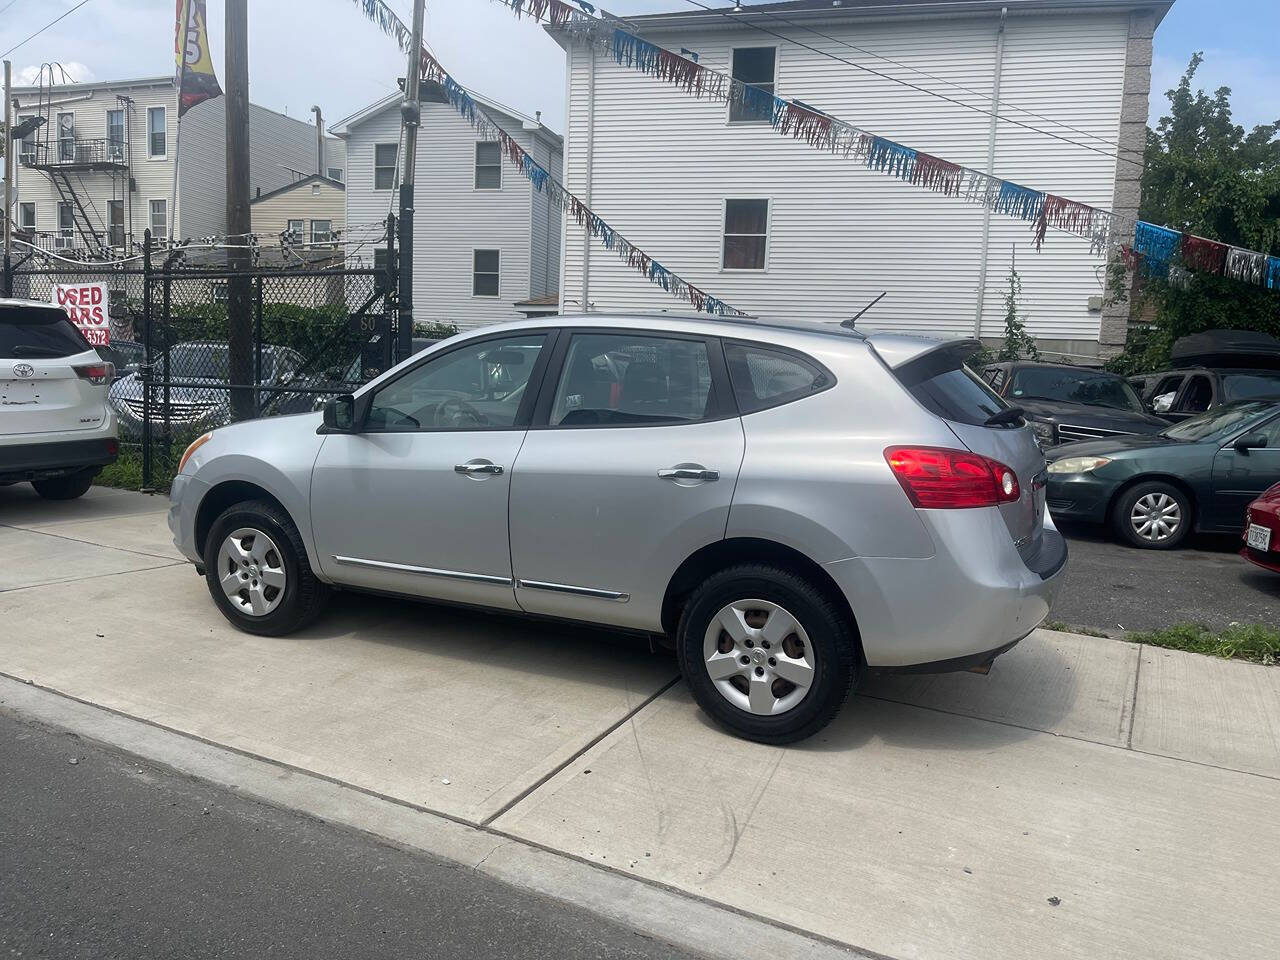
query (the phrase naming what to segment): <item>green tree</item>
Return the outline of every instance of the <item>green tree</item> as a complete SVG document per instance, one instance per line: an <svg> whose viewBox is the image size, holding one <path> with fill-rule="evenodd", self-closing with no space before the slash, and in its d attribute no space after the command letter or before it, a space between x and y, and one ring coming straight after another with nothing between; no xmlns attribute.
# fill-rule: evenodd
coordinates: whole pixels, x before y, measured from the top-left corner
<svg viewBox="0 0 1280 960"><path fill-rule="evenodd" d="M1248 131L1233 122L1229 87L1221 87L1211 95L1192 86L1204 55L1196 52L1177 87L1166 93L1171 108L1154 129L1148 129L1140 218L1224 243L1280 255L1280 119ZM1132 305L1133 317L1150 316L1153 322L1134 328L1125 352L1108 366L1123 371L1150 369L1166 363L1172 343L1181 336L1214 328L1254 329L1280 335L1280 293L1223 277L1174 271L1169 278L1145 279Z"/></svg>
<svg viewBox="0 0 1280 960"><path fill-rule="evenodd" d="M1016 269L1016 261L1011 267L1007 282L1007 287L1004 295L1005 325L1003 341L997 355L997 360L1002 362L1023 359L1039 360L1040 356L1033 337L1028 334L1025 327L1025 315L1021 314L1019 308L1022 291L1020 275Z"/></svg>

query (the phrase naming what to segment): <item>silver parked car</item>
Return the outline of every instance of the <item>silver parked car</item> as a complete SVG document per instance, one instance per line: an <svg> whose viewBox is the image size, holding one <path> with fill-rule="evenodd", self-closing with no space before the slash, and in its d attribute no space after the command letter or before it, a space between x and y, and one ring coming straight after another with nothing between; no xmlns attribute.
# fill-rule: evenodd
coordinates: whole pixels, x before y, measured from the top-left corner
<svg viewBox="0 0 1280 960"><path fill-rule="evenodd" d="M857 333L835 326L716 321L704 318L592 315L528 320L455 336L408 360L320 412L241 423L204 435L189 447L174 485L169 520L178 547L202 571L218 609L244 631L276 635L299 629L319 613L330 588L368 590L663 634L673 639L685 677L702 708L740 735L777 744L807 737L832 720L861 671L878 668L923 671L983 668L1041 623L1062 580L1067 548L1045 511L1045 463L1029 425L962 364L978 344Z"/></svg>

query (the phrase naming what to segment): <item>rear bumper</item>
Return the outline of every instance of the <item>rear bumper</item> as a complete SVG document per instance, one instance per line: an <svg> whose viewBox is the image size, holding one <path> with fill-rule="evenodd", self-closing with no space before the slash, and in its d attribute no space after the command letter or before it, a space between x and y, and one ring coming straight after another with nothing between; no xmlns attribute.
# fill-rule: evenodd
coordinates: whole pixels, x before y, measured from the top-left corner
<svg viewBox="0 0 1280 960"><path fill-rule="evenodd" d="M1026 558L1019 553L995 507L975 510L918 511L935 544L936 554L928 559L855 558L824 565L847 596L856 617L867 665L873 668L915 668L934 672L979 666L1023 638L1044 621L1065 577L1068 546L1046 515L1040 549Z"/></svg>
<svg viewBox="0 0 1280 960"><path fill-rule="evenodd" d="M8 444L0 447L0 482L15 482L44 479L78 471L92 467L101 467L116 461L118 454L118 441L113 437L31 444Z"/></svg>
<svg viewBox="0 0 1280 960"><path fill-rule="evenodd" d="M1058 518L1084 522L1105 523L1112 497L1117 485L1114 481L1101 479L1090 473L1083 474L1051 475L1047 487L1047 504L1052 515Z"/></svg>

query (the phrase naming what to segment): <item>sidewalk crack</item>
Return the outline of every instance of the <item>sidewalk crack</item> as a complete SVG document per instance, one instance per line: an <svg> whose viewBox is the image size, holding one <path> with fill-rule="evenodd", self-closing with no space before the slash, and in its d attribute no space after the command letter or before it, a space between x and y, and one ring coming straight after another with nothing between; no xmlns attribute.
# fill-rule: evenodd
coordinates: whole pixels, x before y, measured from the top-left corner
<svg viewBox="0 0 1280 960"><path fill-rule="evenodd" d="M1144 644L1137 644L1137 661L1130 703L1129 727L1126 742L1126 749L1132 750L1134 731L1136 720L1136 709Z"/></svg>

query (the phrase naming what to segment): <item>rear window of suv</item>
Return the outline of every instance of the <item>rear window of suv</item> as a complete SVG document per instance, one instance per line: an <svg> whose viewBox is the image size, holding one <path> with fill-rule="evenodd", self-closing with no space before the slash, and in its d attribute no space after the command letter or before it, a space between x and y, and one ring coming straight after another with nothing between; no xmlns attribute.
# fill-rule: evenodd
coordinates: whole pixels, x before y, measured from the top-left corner
<svg viewBox="0 0 1280 960"><path fill-rule="evenodd" d="M1007 409L1008 405L976 374L967 367L951 351L939 351L907 363L893 371L900 382L927 409L946 420L973 425L984 425L991 416ZM1021 423L1014 422L1000 425L1016 429Z"/></svg>
<svg viewBox="0 0 1280 960"><path fill-rule="evenodd" d="M76 355L92 349L78 329L72 324L63 311L53 308L0 306L0 358L28 359L33 358L58 358Z"/></svg>

